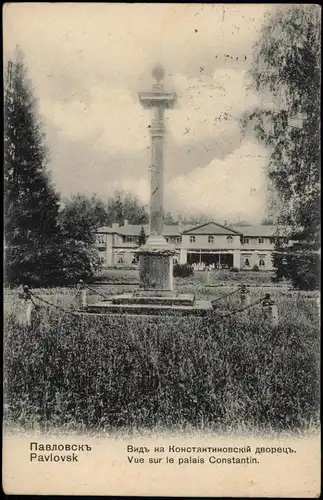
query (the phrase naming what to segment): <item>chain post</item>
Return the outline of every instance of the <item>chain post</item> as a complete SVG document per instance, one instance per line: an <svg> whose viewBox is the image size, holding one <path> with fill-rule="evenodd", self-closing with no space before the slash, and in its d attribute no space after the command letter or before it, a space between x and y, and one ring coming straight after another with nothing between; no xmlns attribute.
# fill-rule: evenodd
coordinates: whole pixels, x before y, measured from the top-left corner
<svg viewBox="0 0 323 500"><path fill-rule="evenodd" d="M32 322L32 314L34 309L34 305L32 299L31 293L28 285L24 285L23 288L23 298L25 302L26 307L25 316L25 322L27 326L31 326Z"/></svg>
<svg viewBox="0 0 323 500"><path fill-rule="evenodd" d="M84 283L82 279L79 280L80 298L80 307L85 308L87 307L87 291Z"/></svg>
<svg viewBox="0 0 323 500"><path fill-rule="evenodd" d="M246 285L242 284L244 285L241 285L240 294L240 300L241 306L249 306L250 304L250 294L248 289Z"/></svg>
<svg viewBox="0 0 323 500"><path fill-rule="evenodd" d="M274 328L278 326L279 322L279 317L278 308L274 301L271 297L269 293L266 293L264 299L262 303L265 313L266 317L270 316L269 317L271 321L271 323Z"/></svg>

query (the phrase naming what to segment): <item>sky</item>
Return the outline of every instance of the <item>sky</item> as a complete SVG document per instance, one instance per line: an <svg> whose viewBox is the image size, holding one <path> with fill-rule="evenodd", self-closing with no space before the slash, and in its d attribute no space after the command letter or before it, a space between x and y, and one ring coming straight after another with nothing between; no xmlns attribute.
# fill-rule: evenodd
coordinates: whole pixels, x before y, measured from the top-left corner
<svg viewBox="0 0 323 500"><path fill-rule="evenodd" d="M165 67L164 88L177 93L177 107L164 113L166 130L164 160L165 210L174 213L205 213L218 221L239 219L258 224L265 214L267 185L265 172L269 153L257 140L252 130L241 136L239 121L242 114L263 102L264 97L249 89L247 72L250 66L253 46L257 41L265 13L274 7L263 4L179 4L11 3L4 7L4 61L10 58L17 43L24 52L29 74L33 85L51 154L49 166L56 189L64 196L80 193L88 195L95 193L106 199L116 190L123 189L132 193L145 203L149 200L150 137L148 127L151 118L150 111L141 107L137 93L150 89L154 82L150 72L157 62Z"/></svg>

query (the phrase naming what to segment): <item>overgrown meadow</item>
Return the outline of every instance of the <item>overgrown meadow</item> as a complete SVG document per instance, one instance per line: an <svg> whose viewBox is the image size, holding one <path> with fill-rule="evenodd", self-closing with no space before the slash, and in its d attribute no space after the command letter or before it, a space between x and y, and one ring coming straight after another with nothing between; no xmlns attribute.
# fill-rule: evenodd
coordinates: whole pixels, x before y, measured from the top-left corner
<svg viewBox="0 0 323 500"><path fill-rule="evenodd" d="M287 295L278 290L272 294L279 306L280 322L278 328L273 329L261 306L224 318L219 317L223 313L240 307L238 297L234 295L218 303L218 307L209 318L100 316L92 315L75 316L64 314L44 305L40 306L31 327L23 326L19 323L19 315L24 313L23 301L13 292L5 297L4 383L5 400L4 421L6 426L30 429L100 432L127 429L181 429L190 428L220 431L301 432L317 426L319 421L319 315L315 302L295 293ZM58 290L59 303L69 309L75 308L75 293L70 290ZM217 297L226 292L200 286L197 295L211 298ZM263 289L252 291L252 302L263 296Z"/></svg>

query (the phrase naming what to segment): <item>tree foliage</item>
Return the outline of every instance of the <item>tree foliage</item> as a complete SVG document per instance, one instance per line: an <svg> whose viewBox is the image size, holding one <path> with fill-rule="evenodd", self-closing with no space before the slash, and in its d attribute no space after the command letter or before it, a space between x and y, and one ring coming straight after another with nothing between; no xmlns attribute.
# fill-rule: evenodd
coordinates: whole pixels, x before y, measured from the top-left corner
<svg viewBox="0 0 323 500"><path fill-rule="evenodd" d="M179 213L177 217L178 221L182 223L183 224L197 225L206 223L211 222L213 221L213 217L206 214L200 213L202 214L183 214Z"/></svg>
<svg viewBox="0 0 323 500"><path fill-rule="evenodd" d="M4 111L5 124L4 143L4 204L5 262L6 283L10 284L53 285L69 283L92 274L97 267L97 256L94 248L91 244L91 238L88 228L90 224L86 216L82 221L80 214L76 214L70 203L60 212L60 199L53 187L47 167L48 155L41 122L38 116L37 105L32 86L27 74L27 69L22 52L17 48L15 60L9 62L5 82Z"/></svg>
<svg viewBox="0 0 323 500"><path fill-rule="evenodd" d="M317 5L278 6L268 17L262 29L260 38L254 49L253 65L250 72L256 89L264 95L271 91L277 105L274 109L257 108L247 118L252 121L260 137L269 147L272 153L269 169L269 176L284 203L283 215L296 226L305 227L312 235L317 234L319 226L318 208L320 199L320 42L321 35L320 22L320 11Z"/></svg>
<svg viewBox="0 0 323 500"><path fill-rule="evenodd" d="M64 262L63 271L65 278L69 283L75 283L80 279L85 279L96 273L100 268L100 264L98 252L96 247L95 232L104 222L106 215L104 203L95 194L91 197L86 197L85 195L77 194L63 201L63 205L59 213L59 224L62 237L61 254L61 260Z"/></svg>
<svg viewBox="0 0 323 500"><path fill-rule="evenodd" d="M146 207L140 203L137 197L129 193L125 193L124 191L116 191L112 197L110 197L107 203L107 209L106 225L110 225L115 222L117 222L121 225L123 225L125 220L132 224L146 224L149 220L149 216Z"/></svg>
<svg viewBox="0 0 323 500"><path fill-rule="evenodd" d="M74 240L78 241L82 241L89 245L93 244L95 241L95 231L101 226L105 224L107 217L107 211L104 202L96 195L89 197L78 193L63 201L63 206L60 211L59 216L59 221L62 233L67 238L73 237Z"/></svg>
<svg viewBox="0 0 323 500"><path fill-rule="evenodd" d="M48 157L40 120L37 115L37 102L33 94L33 90L27 76L27 71L22 52L17 48L15 61L8 64L8 71L5 78L4 113L5 122L4 141L4 222L6 273L6 280L10 283L19 283L23 280L39 281L49 279L50 274L57 274L57 265L53 263L53 254L59 240L59 228L57 222L57 218L59 207L59 198L52 187L49 174L46 168Z"/></svg>
<svg viewBox="0 0 323 500"><path fill-rule="evenodd" d="M5 190L4 194L5 216L5 238L7 247L18 244L42 243L56 237L58 231L57 222L57 216L59 208L59 198L52 187L46 166L48 158L48 154L41 129L41 124L37 116L37 103L30 84L27 79L25 66L22 53L18 50L16 63L9 65L5 86L4 112L5 118L4 149L4 174Z"/></svg>
<svg viewBox="0 0 323 500"><path fill-rule="evenodd" d="M167 211L169 212L164 212L163 220L164 224L174 224L176 223L171 212Z"/></svg>
<svg viewBox="0 0 323 500"><path fill-rule="evenodd" d="M145 245L146 241L146 236L145 231L143 226L142 225L139 237L139 245L141 246Z"/></svg>
<svg viewBox="0 0 323 500"><path fill-rule="evenodd" d="M176 277L188 277L193 275L194 274L194 270L193 267L188 264L183 264L175 263L173 269L173 276Z"/></svg>
<svg viewBox="0 0 323 500"><path fill-rule="evenodd" d="M243 127L251 123L271 152L268 177L280 203L275 207L279 212L279 222L290 225L293 239L298 241L297 245L286 250L292 254L293 264L288 267L295 270L297 260L302 248L309 255L310 250L315 256L320 244L320 66L321 52L320 47L321 31L319 6L311 4L277 6L275 10L268 15L254 49L253 65L250 72L254 87L264 96L269 92L274 98L274 106L270 108L259 107L243 119ZM316 266L317 260L314 256L310 261ZM317 266L312 273L318 273ZM295 280L300 281L295 275Z"/></svg>

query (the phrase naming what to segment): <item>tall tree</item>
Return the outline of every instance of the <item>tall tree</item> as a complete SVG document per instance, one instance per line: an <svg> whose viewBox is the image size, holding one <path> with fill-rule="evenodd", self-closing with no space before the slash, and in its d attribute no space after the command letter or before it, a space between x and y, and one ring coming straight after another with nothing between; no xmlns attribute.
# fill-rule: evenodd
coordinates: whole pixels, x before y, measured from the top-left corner
<svg viewBox="0 0 323 500"><path fill-rule="evenodd" d="M206 214L201 213L199 214L183 213L179 213L178 215L177 213L177 218L178 222L180 222L184 224L189 224L196 225L211 222L215 219L211 216Z"/></svg>
<svg viewBox="0 0 323 500"><path fill-rule="evenodd" d="M144 224L148 223L149 218L148 213L146 208L134 195L120 191L116 191L112 197L108 200L107 209L107 224L110 225L114 222L118 222L121 226L124 222L124 220L128 220L129 223L134 224Z"/></svg>
<svg viewBox="0 0 323 500"><path fill-rule="evenodd" d="M316 253L320 244L320 67L321 51L320 47L321 31L319 6L312 4L279 5L268 16L261 31L259 39L254 49L253 65L251 71L254 87L263 95L270 93L274 98L275 106L271 109L257 108L244 121L244 125L252 123L260 137L271 150L271 157L268 172L269 179L276 191L276 196L279 201L279 221L290 225L298 242L292 249L294 264L302 250L302 241L308 256L313 255L307 259L309 267L318 269L318 257ZM296 269L297 265L292 265L290 269Z"/></svg>
<svg viewBox="0 0 323 500"><path fill-rule="evenodd" d="M145 245L146 241L146 236L145 231L143 226L142 225L139 237L139 245L141 246Z"/></svg>
<svg viewBox="0 0 323 500"><path fill-rule="evenodd" d="M80 278L85 279L99 270L101 266L95 238L96 229L105 224L107 214L104 202L96 195L89 197L78 194L64 200L58 217L62 241L63 242L60 249L60 257L64 264L64 281L71 283L77 282Z"/></svg>
<svg viewBox="0 0 323 500"><path fill-rule="evenodd" d="M95 230L106 224L107 216L107 210L103 201L96 195L89 197L81 194L77 194L68 199L63 200L63 206L59 213L59 221L61 230L64 236L68 238L72 238L77 241L82 241L85 243L90 245L94 243L95 239Z"/></svg>
<svg viewBox="0 0 323 500"><path fill-rule="evenodd" d="M5 135L4 139L5 149L4 181L5 239L6 281L11 284L51 285L75 282L81 278L85 278L94 273L98 267L98 256L93 242L95 233L90 231L98 222L104 209L103 204L94 197L89 201L77 198L66 203L62 210L59 197L54 190L47 167L48 153L40 120L37 113L37 102L27 73L27 69L22 52L17 48L15 59L9 62L5 82Z"/></svg>
<svg viewBox="0 0 323 500"><path fill-rule="evenodd" d="M14 61L8 62L8 70L5 76L4 115L5 120L4 135L4 203L5 218L4 225L5 240L6 278L8 282L20 282L22 274L27 281L29 277L36 277L41 280L46 273L56 272L56 267L51 256L51 250L57 241L59 230L57 223L57 216L59 208L59 199L52 186L49 174L46 168L48 157L40 120L37 114L37 103L29 80L27 76L27 69L22 52L17 47Z"/></svg>
<svg viewBox="0 0 323 500"><path fill-rule="evenodd" d="M277 106L273 109L256 109L247 119L252 120L260 138L268 145L272 153L269 168L269 177L279 194L281 205L281 214L295 227L304 227L313 237L317 238L319 228L320 174L320 43L321 34L319 6L302 4L276 7L275 11L269 14L264 24L258 41L254 49L253 66L250 73L253 79L254 86L263 96L270 92Z"/></svg>
<svg viewBox="0 0 323 500"><path fill-rule="evenodd" d="M171 212L167 211L169 212L164 212L164 215L163 220L164 224L174 224L176 223Z"/></svg>

